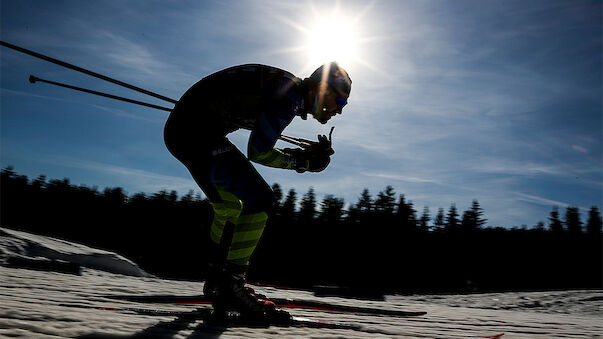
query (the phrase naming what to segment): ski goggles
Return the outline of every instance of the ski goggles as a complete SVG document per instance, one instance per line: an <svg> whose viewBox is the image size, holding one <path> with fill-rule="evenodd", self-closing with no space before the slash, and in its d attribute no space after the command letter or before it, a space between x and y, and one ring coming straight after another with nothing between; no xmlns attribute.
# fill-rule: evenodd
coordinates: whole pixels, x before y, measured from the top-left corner
<svg viewBox="0 0 603 339"><path fill-rule="evenodd" d="M347 99L343 97L339 97L339 96L335 99L337 107L341 110L346 104L347 106Z"/></svg>
<svg viewBox="0 0 603 339"><path fill-rule="evenodd" d="M347 98L346 98L343 96L341 94L337 89L332 86L328 86L330 87L328 88L337 94L337 96L335 99L336 104L338 108L338 111L341 111L346 104L347 106Z"/></svg>

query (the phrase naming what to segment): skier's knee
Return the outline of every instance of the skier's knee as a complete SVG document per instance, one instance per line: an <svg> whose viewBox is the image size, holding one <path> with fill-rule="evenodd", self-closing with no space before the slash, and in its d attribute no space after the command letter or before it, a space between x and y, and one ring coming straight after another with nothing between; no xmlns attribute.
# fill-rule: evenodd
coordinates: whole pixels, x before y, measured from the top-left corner
<svg viewBox="0 0 603 339"><path fill-rule="evenodd" d="M250 202L250 211L257 212L263 211L270 215L273 210L275 202L275 199L272 191L263 191L256 196L253 202Z"/></svg>
<svg viewBox="0 0 603 339"><path fill-rule="evenodd" d="M219 202L212 202L212 207L214 211L215 215L219 217L225 221L230 220L236 220L241 213L243 209L243 202L237 197L233 194L224 190L218 189L218 191L221 201Z"/></svg>

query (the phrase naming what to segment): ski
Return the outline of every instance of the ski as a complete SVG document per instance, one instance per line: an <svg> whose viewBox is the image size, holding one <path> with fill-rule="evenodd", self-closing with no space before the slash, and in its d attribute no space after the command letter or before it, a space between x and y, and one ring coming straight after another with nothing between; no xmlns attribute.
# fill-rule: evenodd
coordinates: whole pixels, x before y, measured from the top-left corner
<svg viewBox="0 0 603 339"><path fill-rule="evenodd" d="M391 333L373 329L367 329L361 325L299 316L292 316L291 319L284 321L256 321L246 318L235 312L230 312L226 317L222 316L216 317L212 308L207 307L184 311L180 310L152 309L148 308L126 307L98 306L75 304L59 304L59 306L120 312L123 313L131 313L149 316L157 316L176 317L182 320L189 320L191 321L202 320L205 327L222 329L221 328L235 327L266 328L273 326L278 327L300 327L324 329L339 329L359 331L369 333L374 333L392 335ZM486 336L479 336L479 338L501 338L504 333Z"/></svg>
<svg viewBox="0 0 603 339"><path fill-rule="evenodd" d="M258 296L262 299L274 302L276 306L280 308L301 309L330 312L339 313L344 313L365 314L404 317L422 316L427 312L417 311L410 311L394 310L354 306L349 306L317 301L299 299L279 298L268 298L264 296ZM104 297L116 300L145 303L202 304L210 304L211 302L203 295L184 296L172 295L111 295Z"/></svg>
<svg viewBox="0 0 603 339"><path fill-rule="evenodd" d="M200 319L209 325L224 327L268 327L272 326L287 327L304 327L315 328L338 329L344 329L360 331L363 327L360 325L297 316L293 316L289 319L281 321L259 321L249 319L235 312L230 312L226 315L216 316L212 308L201 308L190 311L155 309L128 307L118 307L96 306L73 304L60 304L60 306L71 307L128 313L133 313L142 315L159 316L172 316L184 319Z"/></svg>

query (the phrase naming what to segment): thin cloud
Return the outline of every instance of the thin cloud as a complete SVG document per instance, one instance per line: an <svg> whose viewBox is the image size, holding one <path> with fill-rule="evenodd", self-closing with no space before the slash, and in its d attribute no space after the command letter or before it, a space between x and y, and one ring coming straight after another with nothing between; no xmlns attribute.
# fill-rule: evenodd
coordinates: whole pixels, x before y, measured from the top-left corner
<svg viewBox="0 0 603 339"><path fill-rule="evenodd" d="M517 200L528 202L544 206L557 206L567 208L575 205L560 201L558 201L538 196L531 195L520 192L514 192ZM578 207L583 211L588 210L588 208L581 206Z"/></svg>
<svg viewBox="0 0 603 339"><path fill-rule="evenodd" d="M198 79L189 73L184 72L181 68L171 63L159 60L159 57L144 45L139 44L127 38L106 30L98 33L98 38L102 43L87 46L90 51L95 53L99 53L112 64L111 69L120 69L120 75L125 76L142 84L158 84L157 79L161 79L161 87L178 88L183 88Z"/></svg>
<svg viewBox="0 0 603 339"><path fill-rule="evenodd" d="M433 178L428 178L402 174L396 173L374 172L362 172L361 174L365 176L371 177L375 177L394 180L399 181L413 183L426 183L440 185L451 186Z"/></svg>
<svg viewBox="0 0 603 339"><path fill-rule="evenodd" d="M473 171L479 173L509 175L532 176L548 175L557 176L567 176L566 172L562 169L551 165L529 161L516 161L508 159L490 158L481 158L483 159L473 160L474 164L469 168Z"/></svg>
<svg viewBox="0 0 603 339"><path fill-rule="evenodd" d="M70 104L74 104L90 106L110 113L116 116L136 120L144 121L157 124L163 124L167 117L167 112L164 114L150 113L146 112L142 114L134 114L129 111L119 109L112 107L108 107L101 105L85 103L85 100L80 101L65 99L61 96L51 96L36 94L29 92L0 88L2 96L7 95L36 98L62 102ZM124 104L128 106L132 104ZM85 96L88 94L82 94Z"/></svg>
<svg viewBox="0 0 603 339"><path fill-rule="evenodd" d="M143 121L155 124L164 124L167 119L168 113L162 114L150 113L145 111L139 114L134 114L129 111L112 107L107 107L99 105L90 105L98 109L109 112L119 117L135 120Z"/></svg>
<svg viewBox="0 0 603 339"><path fill-rule="evenodd" d="M166 175L138 169L119 166L92 161L63 157L54 160L55 164L75 168L88 170L100 173L112 177L117 182L128 182L128 189L133 189L144 192L156 192L162 190L174 190L180 193L187 192L192 189L198 190L195 182L191 179Z"/></svg>
<svg viewBox="0 0 603 339"><path fill-rule="evenodd" d="M3 87L2 86L1 91L2 97L6 94L25 97L38 98L42 99L49 100L64 102L72 102L71 100L67 100L60 97L35 94L34 93L15 90L9 89Z"/></svg>

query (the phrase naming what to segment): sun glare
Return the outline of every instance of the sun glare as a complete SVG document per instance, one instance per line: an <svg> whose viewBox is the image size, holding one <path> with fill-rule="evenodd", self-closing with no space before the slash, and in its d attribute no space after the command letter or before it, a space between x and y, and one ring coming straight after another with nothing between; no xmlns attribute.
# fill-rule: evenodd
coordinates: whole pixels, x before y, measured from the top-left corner
<svg viewBox="0 0 603 339"><path fill-rule="evenodd" d="M328 15L327 17L317 18L311 26L307 36L307 45L306 43L308 61L313 65L323 64L332 61L337 61L343 65L349 65L351 61L357 57L356 52L356 30L351 20L347 20L339 15Z"/></svg>
<svg viewBox="0 0 603 339"><path fill-rule="evenodd" d="M367 16L375 2L374 1L361 8L350 9L341 5L340 1L335 1L332 6L310 1L305 6L305 10L297 20L293 20L289 17L280 17L282 21L299 31L301 34L298 45L290 46L280 51L286 53L294 53L303 59L303 65L299 72L303 73L312 71L322 64L336 61L345 69L349 71L359 66L378 71L367 59L367 44L380 39L373 36L368 36L363 24L372 20ZM368 54L374 54L371 50Z"/></svg>

